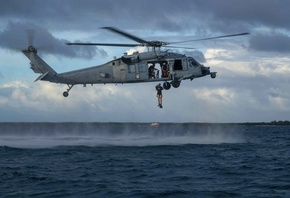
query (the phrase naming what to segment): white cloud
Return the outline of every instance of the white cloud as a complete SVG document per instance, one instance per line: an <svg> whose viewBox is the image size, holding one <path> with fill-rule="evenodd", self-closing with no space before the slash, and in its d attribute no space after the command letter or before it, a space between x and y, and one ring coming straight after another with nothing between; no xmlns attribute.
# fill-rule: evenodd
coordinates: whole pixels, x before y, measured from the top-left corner
<svg viewBox="0 0 290 198"><path fill-rule="evenodd" d="M8 98L1 96L0 97L0 106L3 105L7 104L8 100Z"/></svg>
<svg viewBox="0 0 290 198"><path fill-rule="evenodd" d="M212 105L218 105L216 106L223 105L229 105L235 102L236 98L236 97L235 93L231 90L226 88L219 88L215 89L201 88L203 89L198 89L192 90L193 95L196 96L197 99L204 101Z"/></svg>
<svg viewBox="0 0 290 198"><path fill-rule="evenodd" d="M0 89L7 88L17 88L15 89L22 88L28 88L29 86L23 82L19 81L13 81L5 84L1 85L0 84Z"/></svg>
<svg viewBox="0 0 290 198"><path fill-rule="evenodd" d="M130 55L137 51L140 53L145 52L147 51L147 47L134 47L136 48L132 48L126 51L127 54Z"/></svg>
<svg viewBox="0 0 290 198"><path fill-rule="evenodd" d="M276 109L280 111L284 111L288 112L290 109L290 103L289 99L280 97L278 96L268 96L268 98L272 108L274 107Z"/></svg>
<svg viewBox="0 0 290 198"><path fill-rule="evenodd" d="M12 82L10 85L6 84L1 87L0 92L4 89L10 89L9 93L5 95L1 95L0 102L0 108L10 107L14 113L27 114L35 114L36 118L30 118L40 121L86 121L149 122L204 122L251 121L251 119L263 119L262 114L267 114L281 111L285 112L289 111L289 100L286 94L283 94L281 89L273 87L263 91L261 96L256 96L255 90L239 88L240 89L215 86L214 80L210 79L197 79L193 81L184 81L178 89L173 88L164 92L164 96L163 100L164 108L160 110L157 106L157 100L155 94L154 83L107 85L102 85L88 86L84 88L81 86L76 86L72 89L68 98L62 97L62 92L66 89L66 85L53 84L45 82L28 83L18 82ZM206 81L209 85L202 85ZM25 120L29 118L20 118Z"/></svg>

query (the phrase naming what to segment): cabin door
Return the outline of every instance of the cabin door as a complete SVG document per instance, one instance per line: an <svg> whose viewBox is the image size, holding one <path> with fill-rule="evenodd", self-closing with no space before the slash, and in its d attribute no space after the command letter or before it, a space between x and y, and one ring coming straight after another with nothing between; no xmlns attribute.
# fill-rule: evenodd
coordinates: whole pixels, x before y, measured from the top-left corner
<svg viewBox="0 0 290 198"><path fill-rule="evenodd" d="M113 72L114 80L116 83L121 82L125 82L126 78L126 66L127 65L124 64L114 67Z"/></svg>

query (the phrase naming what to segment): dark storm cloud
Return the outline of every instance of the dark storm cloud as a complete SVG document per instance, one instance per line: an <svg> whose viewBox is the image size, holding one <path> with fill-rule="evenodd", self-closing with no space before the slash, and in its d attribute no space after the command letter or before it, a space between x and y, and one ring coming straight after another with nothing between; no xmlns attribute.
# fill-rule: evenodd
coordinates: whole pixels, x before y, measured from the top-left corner
<svg viewBox="0 0 290 198"><path fill-rule="evenodd" d="M170 24L174 23L173 27L179 24L174 22L174 20L164 15L170 15L174 18L178 17L176 11L180 9L180 6L177 10L170 2L162 1L138 1L124 0L120 1L108 0L102 1L88 0L84 1L68 0L63 0L61 1L57 0L43 1L31 0L23 1L11 0L7 2L0 1L0 16L3 18L18 19L32 21L36 23L41 23L48 27L59 29L64 29L68 30L73 29L86 29L86 31L96 30L99 27L118 24L120 28L129 27L141 28L147 25L156 26L153 24L157 23L166 29L172 28ZM174 8L176 13L173 15L167 12L172 12ZM127 23L120 23L120 21L127 21ZM135 23L131 24L133 20Z"/></svg>
<svg viewBox="0 0 290 198"><path fill-rule="evenodd" d="M22 1L14 0L0 1L0 14L1 18L16 19L23 21L32 21L38 24L42 24L46 27L54 29L78 30L93 31L103 26L116 26L122 29L130 29L165 30L171 32L175 32L192 31L192 29L201 34L205 34L209 29L213 32L218 31L224 33L246 31L252 27L263 26L269 26L275 28L283 28L290 29L290 25L288 21L290 14L288 10L290 6L290 1L277 0L273 1L257 0L230 0L232 1L224 0L194 0L196 1L188 0L179 1L173 0L149 0L145 1L137 0L122 0L118 1L110 0L87 0L83 1L73 0L52 0L48 1L28 0Z"/></svg>
<svg viewBox="0 0 290 198"><path fill-rule="evenodd" d="M45 23L49 26L52 20L56 23L62 23L63 27L78 26L84 25L89 29L99 27L97 23L104 25L117 24L124 19L129 22L121 24L124 26L129 26L133 24L137 28L144 27L144 25L148 25L165 29L181 28L186 29L189 24L199 27L203 26L205 22L211 21L211 26L215 24L218 26L222 24L226 27L226 25L243 24L239 22L255 25L260 24L276 27L285 27L290 28L288 21L290 14L288 10L290 2L282 0L269 1L261 0L246 0L242 1L238 0L205 0L184 0L179 2L175 0L146 0L148 1L124 0L117 1L111 0L87 0L83 1L73 0L52 0L48 1L28 0L22 1L16 0L0 1L0 16L8 18L17 18L23 20L31 20ZM195 20L200 20L200 26L196 26Z"/></svg>
<svg viewBox="0 0 290 198"><path fill-rule="evenodd" d="M36 46L36 48L40 49L42 53L51 53L69 57L87 58L89 59L93 57L98 54L105 56L107 55L106 52L95 47L85 47L78 46L76 47L66 46L65 43L68 42L67 40L55 38L48 30L40 26L35 25L31 23L10 22L7 27L7 28L0 32L0 47L13 50L19 51L25 48L29 45L32 44Z"/></svg>
<svg viewBox="0 0 290 198"><path fill-rule="evenodd" d="M92 0L81 1L73 0L55 0L45 1L29 0L23 1L11 0L8 2L0 2L0 14L1 18L18 19L25 21L32 21L35 23L42 24L49 28L70 30L77 29L84 29L87 31L93 31L102 26L116 26L122 29L126 29L133 28L138 29L143 28L169 31L174 32L187 31L191 28L195 28L200 31L205 25L202 21L209 20L213 20L210 13L215 12L215 8L210 5L206 5L203 1L198 1L184 0L180 2L173 0L151 0L143 1L123 0L119 1L109 0L100 0L96 1ZM217 6L223 7L219 3ZM228 5L225 1L224 6Z"/></svg>
<svg viewBox="0 0 290 198"><path fill-rule="evenodd" d="M242 0L244 1L236 0L230 0L232 1L224 0L210 0L204 1L200 0L195 2L196 6L206 15L211 15L213 20L212 23L217 25L222 24L225 26L228 25L235 25L233 22L236 22L236 26L237 25L242 25L242 23L253 26L260 25L273 27L284 28L290 29L289 19L290 17L289 6L290 8L290 1L280 0L271 1L259 0Z"/></svg>
<svg viewBox="0 0 290 198"><path fill-rule="evenodd" d="M249 41L249 48L255 50L259 51L276 52L289 53L290 51L290 37L287 35L280 33L274 33L270 34L257 34L251 37L251 38Z"/></svg>

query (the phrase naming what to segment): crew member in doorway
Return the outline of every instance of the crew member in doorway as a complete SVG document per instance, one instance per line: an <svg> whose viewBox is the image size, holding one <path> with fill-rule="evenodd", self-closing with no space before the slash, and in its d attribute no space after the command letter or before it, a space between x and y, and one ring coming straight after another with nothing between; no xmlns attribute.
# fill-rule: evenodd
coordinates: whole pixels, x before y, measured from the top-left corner
<svg viewBox="0 0 290 198"><path fill-rule="evenodd" d="M163 63L162 66L162 77L168 77L168 68L166 63Z"/></svg>
<svg viewBox="0 0 290 198"><path fill-rule="evenodd" d="M162 103L162 92L163 88L159 82L158 86L157 84L156 87L155 87L157 91L158 105L160 108L163 108Z"/></svg>
<svg viewBox="0 0 290 198"><path fill-rule="evenodd" d="M159 73L159 70L155 68L155 64L152 64L149 68L148 70L149 74L149 79L151 79L156 78L155 73L156 69Z"/></svg>

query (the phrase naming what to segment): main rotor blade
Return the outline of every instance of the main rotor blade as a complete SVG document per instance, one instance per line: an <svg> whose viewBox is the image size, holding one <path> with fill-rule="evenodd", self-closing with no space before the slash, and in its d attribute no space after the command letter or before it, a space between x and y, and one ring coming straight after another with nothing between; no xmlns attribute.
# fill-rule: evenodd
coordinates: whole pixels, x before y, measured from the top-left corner
<svg viewBox="0 0 290 198"><path fill-rule="evenodd" d="M102 29L106 29L108 30L124 36L139 43L144 43L142 44L147 43L149 42L147 41L146 41L140 38L125 32L113 27L102 27Z"/></svg>
<svg viewBox="0 0 290 198"><path fill-rule="evenodd" d="M163 46L166 48L175 48L188 49L197 49L195 48L188 47L174 46Z"/></svg>
<svg viewBox="0 0 290 198"><path fill-rule="evenodd" d="M68 45L76 45L91 46L109 46L124 47L133 47L140 46L140 44L115 44L111 43L113 44L109 43L65 43Z"/></svg>
<svg viewBox="0 0 290 198"><path fill-rule="evenodd" d="M187 40L186 41L172 42L168 43L170 44L183 43L187 42L191 42L198 41L207 40L216 39L229 37L240 36L247 35L251 33L238 33L240 34L235 34L227 35L212 37L199 39Z"/></svg>

